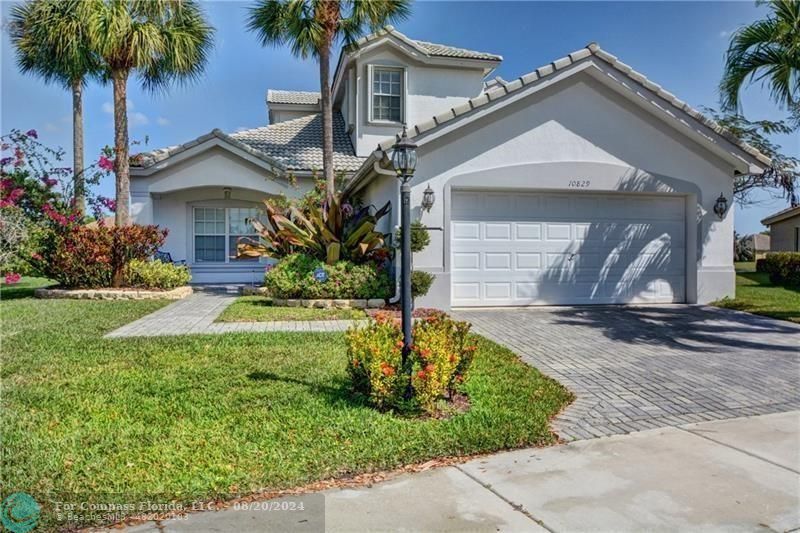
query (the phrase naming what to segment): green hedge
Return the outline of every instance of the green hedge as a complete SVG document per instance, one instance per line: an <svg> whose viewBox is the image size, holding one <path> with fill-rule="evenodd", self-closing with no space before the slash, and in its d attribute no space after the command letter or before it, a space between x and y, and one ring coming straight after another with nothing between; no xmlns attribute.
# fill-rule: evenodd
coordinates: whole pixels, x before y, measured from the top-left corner
<svg viewBox="0 0 800 533"><path fill-rule="evenodd" d="M768 274L771 282L777 285L784 285L800 287L800 252L773 252L767 254L764 259L757 261L756 271Z"/></svg>
<svg viewBox="0 0 800 533"><path fill-rule="evenodd" d="M392 281L386 269L373 263L356 264L348 261L340 261L330 266L319 260L304 254L292 254L281 259L265 276L265 286L274 298L328 299L348 299L389 298L392 293ZM327 274L328 279L324 282L317 281L314 276L314 272L321 267Z"/></svg>
<svg viewBox="0 0 800 533"><path fill-rule="evenodd" d="M154 260L144 260L134 259L126 266L125 276L126 286L153 289L157 289L170 290L178 287L187 285L191 278L190 272L186 266L181 266Z"/></svg>

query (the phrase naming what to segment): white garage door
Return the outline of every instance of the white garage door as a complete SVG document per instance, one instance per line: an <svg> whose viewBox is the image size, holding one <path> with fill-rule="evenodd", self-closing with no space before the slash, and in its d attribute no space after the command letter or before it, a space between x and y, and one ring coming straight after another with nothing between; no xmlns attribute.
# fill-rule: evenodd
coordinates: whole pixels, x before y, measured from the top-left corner
<svg viewBox="0 0 800 533"><path fill-rule="evenodd" d="M610 194L493 192L485 191L454 191L451 221L452 306L495 306L682 302L685 296L685 201L681 197Z"/></svg>

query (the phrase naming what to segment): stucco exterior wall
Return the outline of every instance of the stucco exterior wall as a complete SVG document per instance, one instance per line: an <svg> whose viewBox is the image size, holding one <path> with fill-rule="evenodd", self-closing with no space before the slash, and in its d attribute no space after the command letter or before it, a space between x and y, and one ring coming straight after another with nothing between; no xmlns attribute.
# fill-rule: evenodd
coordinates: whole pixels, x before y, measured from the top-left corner
<svg viewBox="0 0 800 533"><path fill-rule="evenodd" d="M192 268L194 282L259 282L263 277L264 265L259 263L218 265L194 264L192 245L192 207L258 207L265 197L283 194L290 197L300 196L311 188L311 179L299 178L296 185L290 185L284 178L276 178L260 167L218 147L214 147L177 164L169 166L150 176L134 176L131 181L131 210L133 222L141 224L155 224L169 229L169 234L162 250L171 253L173 260L185 260Z"/></svg>
<svg viewBox="0 0 800 533"><path fill-rule="evenodd" d="M770 251L788 251L793 252L800 251L798 248L797 235L798 228L800 228L800 215L783 220L770 225Z"/></svg>
<svg viewBox="0 0 800 533"><path fill-rule="evenodd" d="M412 189L412 205L415 213L431 230L431 246L414 257L414 267L435 273L437 278L428 296L419 300L418 305L448 308L450 303L449 215L451 190L460 188L489 189L570 190L569 182L576 179L590 182L581 192L661 193L681 196L686 200L687 254L687 301L703 303L734 294L734 273L732 259L733 210L729 210L721 221L713 212L713 206L720 193L731 200L733 166L705 150L584 73L521 100L419 147L419 162ZM419 208L424 190L429 184L435 192L437 201L431 212L422 214Z"/></svg>
<svg viewBox="0 0 800 533"><path fill-rule="evenodd" d="M359 58L351 73L357 77L353 86L357 88L355 96L356 110L356 124L353 139L357 155L366 156L374 150L378 143L396 134L401 127L397 124L378 124L369 122L369 65L405 68L405 120L409 125L427 120L449 108L465 103L468 99L479 95L482 90L483 71L479 69L435 67L419 63L402 54L385 48L372 51Z"/></svg>
<svg viewBox="0 0 800 533"><path fill-rule="evenodd" d="M295 119L318 113L320 111L310 110L293 110L271 109L269 115L271 124L273 124Z"/></svg>

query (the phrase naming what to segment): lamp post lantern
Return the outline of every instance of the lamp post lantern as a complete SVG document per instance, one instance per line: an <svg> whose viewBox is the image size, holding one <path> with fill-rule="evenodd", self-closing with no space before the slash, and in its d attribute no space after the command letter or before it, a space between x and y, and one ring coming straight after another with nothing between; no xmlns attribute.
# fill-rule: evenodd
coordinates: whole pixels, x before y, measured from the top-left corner
<svg viewBox="0 0 800 533"><path fill-rule="evenodd" d="M413 341L412 332L411 256L410 201L410 193L411 189L409 181L413 175L417 161L416 144L408 138L405 125L403 125L402 133L398 142L393 146L392 161L393 168L401 182L401 233L402 237L401 250L401 295L403 340L402 361L403 371L411 371L408 367L408 358Z"/></svg>

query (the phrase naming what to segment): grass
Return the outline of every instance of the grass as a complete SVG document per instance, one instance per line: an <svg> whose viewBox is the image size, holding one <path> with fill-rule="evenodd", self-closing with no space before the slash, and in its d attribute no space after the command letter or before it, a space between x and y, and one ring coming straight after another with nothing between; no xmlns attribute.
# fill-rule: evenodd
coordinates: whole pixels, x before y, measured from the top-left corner
<svg viewBox="0 0 800 533"><path fill-rule="evenodd" d="M260 296L244 296L239 298L227 308L223 312L217 319L218 322L235 322L296 321L339 320L365 318L366 314L362 310L354 309L323 309L296 307L284 307L272 306L270 299Z"/></svg>
<svg viewBox="0 0 800 533"><path fill-rule="evenodd" d="M8 285L4 283L0 283L0 299L4 300L8 300L20 298L28 298L33 297L34 289L47 287L55 285L56 283L45 278L31 277L24 277L17 283Z"/></svg>
<svg viewBox="0 0 800 533"><path fill-rule="evenodd" d="M547 421L571 400L570 392L497 345L481 338L472 373L465 385L471 401L471 410L446 420L404 418L376 411L351 397L346 374L343 335L330 333L265 333L105 340L102 335L165 304L157 301L93 301L15 299L1 302L3 355L0 430L3 436L2 492L27 491L43 504L45 528L62 527L53 517L51 501L196 501L302 485L313 481L387 469L444 456L473 454L523 446L547 445L554 441Z"/></svg>
<svg viewBox="0 0 800 533"><path fill-rule="evenodd" d="M790 288L772 285L767 274L755 272L755 263L736 263L736 299L728 298L715 302L714 305L725 308L739 310L783 320L800 323L800 291Z"/></svg>

